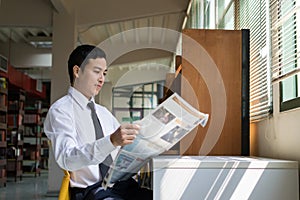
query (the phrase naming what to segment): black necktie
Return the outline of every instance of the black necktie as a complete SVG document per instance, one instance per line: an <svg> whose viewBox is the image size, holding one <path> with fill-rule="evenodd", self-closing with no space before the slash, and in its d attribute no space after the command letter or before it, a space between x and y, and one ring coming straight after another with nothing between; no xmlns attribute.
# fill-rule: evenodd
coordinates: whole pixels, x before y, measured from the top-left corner
<svg viewBox="0 0 300 200"><path fill-rule="evenodd" d="M96 139L99 139L103 137L103 131L99 120L97 116L95 111L94 104L93 102L89 102L88 105L89 106L91 110L91 114L95 130L96 135ZM111 155L108 155L105 160L101 163L99 165L100 172L102 177L103 180L112 162L112 158Z"/></svg>

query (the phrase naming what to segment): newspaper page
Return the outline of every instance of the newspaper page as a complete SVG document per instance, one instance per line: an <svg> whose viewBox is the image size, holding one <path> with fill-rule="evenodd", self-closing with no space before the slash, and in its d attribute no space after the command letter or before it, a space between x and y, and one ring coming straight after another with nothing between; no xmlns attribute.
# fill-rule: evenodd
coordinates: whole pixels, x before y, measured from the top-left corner
<svg viewBox="0 0 300 200"><path fill-rule="evenodd" d="M208 120L208 115L197 110L190 105L182 98L177 94L175 93L167 99L148 115L139 121L135 122L141 126L140 132L137 136L133 143L125 146L120 149L105 178L102 183L104 188L117 181L127 179L138 173L139 170L152 158L168 150L179 141L193 129L200 124L203 128L205 126Z"/></svg>

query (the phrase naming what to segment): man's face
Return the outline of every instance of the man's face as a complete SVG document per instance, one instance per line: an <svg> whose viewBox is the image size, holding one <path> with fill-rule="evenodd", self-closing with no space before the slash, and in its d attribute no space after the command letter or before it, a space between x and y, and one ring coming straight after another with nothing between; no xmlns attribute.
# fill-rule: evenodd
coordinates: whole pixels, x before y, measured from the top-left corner
<svg viewBox="0 0 300 200"><path fill-rule="evenodd" d="M106 60L103 58L97 58L95 59L89 59L89 61L85 67L84 70L80 69L78 66L74 66L75 70L74 75L75 73L74 87L87 97L89 99L93 96L97 95L101 89L103 85L105 80L105 76L107 72Z"/></svg>

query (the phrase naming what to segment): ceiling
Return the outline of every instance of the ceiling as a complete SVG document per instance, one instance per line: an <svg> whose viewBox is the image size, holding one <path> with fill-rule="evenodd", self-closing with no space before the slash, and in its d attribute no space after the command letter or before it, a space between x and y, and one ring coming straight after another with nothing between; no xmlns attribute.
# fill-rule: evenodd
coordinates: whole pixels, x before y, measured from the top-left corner
<svg viewBox="0 0 300 200"><path fill-rule="evenodd" d="M77 40L78 44L88 43L97 45L107 40L114 43L114 36L120 35L117 40L121 39L123 43L139 42L140 43L162 43L162 36L167 39L171 38L164 33L170 30L181 32L184 20L188 13L190 0L182 0L178 1L170 0L112 0L108 1L92 0L28 0L24 1L14 0L0 0L0 45L5 46L10 48L14 45L28 45L25 49L34 48L33 52L37 52L42 51L51 53L51 48L53 21L53 13L58 14L75 13L76 21ZM167 53L160 50L153 49L150 51L146 48L140 49L134 53L129 53L115 60L113 64L120 65L125 63L138 62L142 60L155 60L165 62L172 57L172 52ZM49 65L44 66L32 65L28 64L25 66L19 65L15 67L24 71L30 75L35 76L39 74L47 75L47 70L51 70L51 62ZM179 38L175 38L169 42L176 46ZM157 29L149 29L149 27L162 28L157 35ZM43 45L45 45L40 47L38 42ZM164 43L163 45L169 45Z"/></svg>

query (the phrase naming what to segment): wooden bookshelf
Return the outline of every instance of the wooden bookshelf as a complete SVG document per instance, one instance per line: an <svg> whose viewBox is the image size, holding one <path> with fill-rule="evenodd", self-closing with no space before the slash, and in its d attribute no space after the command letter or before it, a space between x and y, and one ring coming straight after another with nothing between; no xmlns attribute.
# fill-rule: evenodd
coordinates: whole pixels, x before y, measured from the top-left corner
<svg viewBox="0 0 300 200"><path fill-rule="evenodd" d="M38 81L19 71L9 64L7 71L0 71L0 185L6 185L7 175L14 176L16 181L18 178L22 179L24 172L34 172L35 176L40 175L41 148L45 149L47 153L47 145L41 146L42 131L41 108L41 102L45 100L46 105L50 103L46 100L46 85L42 84L41 91L37 89ZM47 162L46 155L44 152L43 157L44 161ZM25 108L27 104L28 109Z"/></svg>
<svg viewBox="0 0 300 200"><path fill-rule="evenodd" d="M7 96L8 92L7 85L7 79L4 77L0 76L0 186L6 186L7 178L6 164L7 165L6 159L7 145L6 136L7 138Z"/></svg>
<svg viewBox="0 0 300 200"><path fill-rule="evenodd" d="M22 171L23 161L23 141L24 127L23 122L25 111L24 113L25 95L25 90L15 89L13 90L9 90L8 95L8 129L7 136L8 134L7 140L8 144L7 163L7 175L15 178L16 182L18 178L22 181L23 169Z"/></svg>
<svg viewBox="0 0 300 200"><path fill-rule="evenodd" d="M24 132L24 157L23 168L24 172L34 173L35 176L40 175L40 171L41 169L40 164L41 160L42 140L42 117L41 119L42 111L41 106L42 102L40 101L34 101L36 102L32 105L26 105L25 107L24 126L25 127Z"/></svg>

